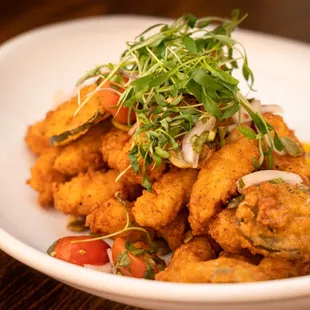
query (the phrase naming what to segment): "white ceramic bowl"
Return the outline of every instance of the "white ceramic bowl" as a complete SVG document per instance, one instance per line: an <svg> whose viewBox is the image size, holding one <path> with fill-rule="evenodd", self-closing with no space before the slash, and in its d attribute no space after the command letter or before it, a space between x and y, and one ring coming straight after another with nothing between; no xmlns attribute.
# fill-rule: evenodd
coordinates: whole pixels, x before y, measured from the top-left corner
<svg viewBox="0 0 310 310"><path fill-rule="evenodd" d="M51 258L45 252L48 246L59 237L70 234L65 228L66 217L53 210L43 210L38 206L36 193L24 184L30 173L29 169L34 159L27 149L23 140L27 125L41 118L55 104L54 98L60 89L69 96L77 78L83 75L85 71L100 63L116 62L125 46L124 42L132 38L146 27L163 20L152 18L129 16L111 16L102 18L95 18L54 25L26 33L4 44L0 49L0 135L1 139L0 162L1 177L0 182L0 247L9 254L24 263L58 280L92 294L128 304L151 309L232 309L296 309L309 309L310 295L310 276L277 281L245 284L177 284L133 279L92 271ZM260 91L255 95L265 103L281 104L285 111L285 118L303 140L307 140L310 124L308 119L310 106L308 91L310 66L310 47L307 45L246 31L236 31L235 38L241 41L247 49L250 61L256 76L256 88Z"/></svg>

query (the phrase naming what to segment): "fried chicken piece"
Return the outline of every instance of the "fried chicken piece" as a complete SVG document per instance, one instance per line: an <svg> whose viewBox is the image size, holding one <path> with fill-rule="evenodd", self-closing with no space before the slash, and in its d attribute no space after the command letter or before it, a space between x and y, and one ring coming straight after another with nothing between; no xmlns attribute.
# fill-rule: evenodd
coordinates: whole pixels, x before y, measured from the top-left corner
<svg viewBox="0 0 310 310"><path fill-rule="evenodd" d="M128 213L130 223L134 223L134 219L132 215L131 210L133 203L125 200L125 207L117 198L112 198L96 206L86 218L86 226L89 226L92 232L99 233L105 235L111 234L123 230L127 222L127 218L126 214ZM145 238L145 232L137 230L131 230L116 236L125 238L131 242L135 242ZM132 225L136 226L135 224Z"/></svg>
<svg viewBox="0 0 310 310"><path fill-rule="evenodd" d="M55 183L60 184L66 181L67 179L65 175L53 169L54 162L61 151L57 148L52 148L45 151L37 160L35 164L31 169L31 178L27 182L33 189L39 192L39 202L42 207L52 206L54 201L53 196L53 184Z"/></svg>
<svg viewBox="0 0 310 310"><path fill-rule="evenodd" d="M61 184L57 184L54 190L55 207L64 213L79 216L88 215L94 207L102 205L106 201L114 197L116 192L119 192L122 199L126 199L128 194L126 186L122 180L115 182L115 180L119 173L117 170L110 170L106 172L100 171L90 171L84 174L80 174L67 183Z"/></svg>
<svg viewBox="0 0 310 310"><path fill-rule="evenodd" d="M84 135L78 139L67 145L62 148L60 155L56 159L53 168L67 175L74 176L82 172L85 172L90 169L94 170L99 168L103 166L103 163L101 151L101 139L106 135L109 130L110 126L110 122L102 122L91 129Z"/></svg>
<svg viewBox="0 0 310 310"><path fill-rule="evenodd" d="M168 266L165 270L156 275L156 280L163 281L189 283L231 283L244 282L261 281L266 279L265 275L258 267L243 261L224 257L216 259L213 251L209 243L207 238L201 237L195 237L193 240L177 249Z"/></svg>
<svg viewBox="0 0 310 310"><path fill-rule="evenodd" d="M221 149L214 154L200 171L197 180L193 186L190 198L189 207L190 212L189 221L194 234L197 235L205 233L208 222L215 214L219 212L222 206L231 196L236 194L237 191L235 183L239 178L255 170L252 161L253 159L257 160L259 156L258 148L255 140L251 140L233 132L232 134L236 135L237 139L229 142Z"/></svg>
<svg viewBox="0 0 310 310"><path fill-rule="evenodd" d="M44 133L44 121L40 121L29 127L28 128L25 138L26 143L31 151L35 154L40 156L43 152L51 147L49 140L49 139Z"/></svg>
<svg viewBox="0 0 310 310"><path fill-rule="evenodd" d="M236 209L225 209L217 214L214 218L210 220L209 229L209 233L213 239L215 239L218 244L223 248L223 250L231 253L238 254L242 253L244 250L241 245L241 242L236 227L235 223L236 219Z"/></svg>
<svg viewBox="0 0 310 310"><path fill-rule="evenodd" d="M286 171L298 174L302 177L305 184L310 185L310 168L306 161L305 157L305 153L302 145L296 136L295 137L294 131L290 130L284 121L282 117L278 115L274 115L270 113L265 113L264 116L268 122L275 128L280 138L284 137L288 137L297 143L302 151L301 155L299 157L295 157L288 155L280 155L274 152L272 153L273 159L273 164L272 169ZM264 165L265 169L270 169L268 165L268 161L265 159Z"/></svg>
<svg viewBox="0 0 310 310"><path fill-rule="evenodd" d="M120 153L130 138L130 137L127 132L114 128L110 131L110 132L105 135L102 140L102 145L101 150L104 162L106 162L110 168L117 169L118 169L119 165L118 161L118 157Z"/></svg>
<svg viewBox="0 0 310 310"><path fill-rule="evenodd" d="M184 207L179 213L175 219L167 225L162 227L157 228L157 232L158 232L160 237L164 238L167 242L171 250L174 251L181 246L183 242L186 229L188 225L188 212Z"/></svg>
<svg viewBox="0 0 310 310"><path fill-rule="evenodd" d="M132 210L135 219L139 225L146 227L151 227L156 229L160 227L165 226L175 219L182 206L186 205L188 201L192 186L196 179L197 171L193 169L180 169L173 166L170 171L165 174L157 181L152 185L152 192L143 191L143 195L136 200L134 207Z"/></svg>
<svg viewBox="0 0 310 310"><path fill-rule="evenodd" d="M299 184L293 185L287 183L275 184L269 182L265 182L258 185L252 185L244 190L244 199L238 206L236 212L236 225L240 238L243 247L248 249L254 254L260 254L277 258L289 259L294 260L306 258L310 253L310 207L309 209L310 195L309 188Z"/></svg>

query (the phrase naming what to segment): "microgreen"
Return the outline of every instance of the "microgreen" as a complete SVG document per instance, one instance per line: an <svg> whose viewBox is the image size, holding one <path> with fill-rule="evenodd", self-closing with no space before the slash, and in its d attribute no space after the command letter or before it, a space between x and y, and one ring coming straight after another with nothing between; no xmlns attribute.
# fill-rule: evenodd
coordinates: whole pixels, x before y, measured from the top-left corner
<svg viewBox="0 0 310 310"><path fill-rule="evenodd" d="M274 134L274 141L270 133L271 128L260 114L254 111L246 98L241 95L238 88L239 82L232 74L234 69L241 65L243 77L251 90L254 82L254 77L250 68L246 52L242 45L231 37L232 32L247 16L239 17L239 10L234 10L230 20L217 17L206 17L198 19L191 14L185 15L176 20L171 24L157 24L145 30L132 41L126 43L128 48L123 52L119 63L115 65L111 64L99 66L88 72L78 81L78 85L92 77L101 76L97 89L103 88L106 82L118 74L126 75L128 79L124 86L124 90L119 99L118 108L127 107L135 112L137 121L137 129L133 137L134 144L129 154L130 164L136 174L141 173L143 177L142 185L151 191L151 183L146 173L148 165L158 165L169 160L169 152L180 149L183 136L190 131L201 118L213 116L222 121L239 112L241 106L248 112L257 130L257 134L243 127L239 127L239 131L249 138L258 140L261 154L260 159L256 166L261 165L265 155L271 160L271 152L274 148L283 149L280 139ZM202 135L197 145L197 151L201 150L202 144L209 140ZM222 147L226 132L219 129L218 133ZM89 97L80 103L77 112L89 101ZM261 144L265 136L270 142L270 146ZM103 75L101 70L108 68L109 72ZM128 126L132 125L128 119Z"/></svg>

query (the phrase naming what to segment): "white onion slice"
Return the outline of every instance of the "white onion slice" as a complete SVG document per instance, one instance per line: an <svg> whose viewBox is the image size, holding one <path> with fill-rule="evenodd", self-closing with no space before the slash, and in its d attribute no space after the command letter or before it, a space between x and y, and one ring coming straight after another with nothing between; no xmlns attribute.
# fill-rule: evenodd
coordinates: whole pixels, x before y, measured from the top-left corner
<svg viewBox="0 0 310 310"><path fill-rule="evenodd" d="M262 105L261 108L260 112L263 114L266 113L272 113L274 114L279 113L283 113L283 108L278 105L273 104L269 105Z"/></svg>
<svg viewBox="0 0 310 310"><path fill-rule="evenodd" d="M100 272L111 273L112 273L112 267L109 261L108 263L107 263L103 265L96 265L84 264L84 267L90 269L95 270Z"/></svg>
<svg viewBox="0 0 310 310"><path fill-rule="evenodd" d="M134 123L128 132L128 133L131 137L136 131L138 127L138 123L136 123L138 122Z"/></svg>
<svg viewBox="0 0 310 310"><path fill-rule="evenodd" d="M110 247L108 250L107 248L107 253L111 267L111 271L114 275L116 273L115 266L113 260L112 254L112 250Z"/></svg>
<svg viewBox="0 0 310 310"><path fill-rule="evenodd" d="M192 165L192 168L197 168L198 166L199 154L195 152L192 146L191 139L194 135L200 136L203 132L207 131L211 131L214 127L216 123L216 118L214 117L210 117L204 124L202 120L198 121L191 131L186 134L183 139L182 146L183 159L188 163Z"/></svg>
<svg viewBox="0 0 310 310"><path fill-rule="evenodd" d="M296 184L301 183L303 182L302 178L298 175L297 174L284 171L272 170L261 170L263 171L258 171L244 176L239 179L236 183L237 188L239 193L242 194L244 189L254 184L258 184L275 179L281 178L284 182L295 185Z"/></svg>

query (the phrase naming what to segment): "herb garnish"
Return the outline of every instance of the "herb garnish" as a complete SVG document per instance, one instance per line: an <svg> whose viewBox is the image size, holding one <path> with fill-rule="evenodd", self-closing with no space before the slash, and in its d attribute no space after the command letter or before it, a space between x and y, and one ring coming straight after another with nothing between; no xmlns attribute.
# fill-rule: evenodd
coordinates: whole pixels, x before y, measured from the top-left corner
<svg viewBox="0 0 310 310"><path fill-rule="evenodd" d="M121 95L117 106L119 110L123 107L127 107L136 114L137 129L133 137L133 145L129 154L130 164L136 174L142 173L143 179L142 184L147 190L151 191L151 183L146 173L146 168L151 165L158 166L164 161L168 161L171 151L180 152L182 137L192 129L199 120L213 116L220 122L240 112L241 107L249 114L256 128L257 133L247 130L243 127L238 128L241 133L251 139L257 139L261 156L258 162L252 162L258 168L267 156L269 161L272 166L272 151L276 149L281 151L284 147L276 132L272 137L271 133L274 129L263 117L260 113L254 111L246 98L241 95L238 87L239 81L231 75L233 71L241 63L243 76L252 90L254 76L248 64L246 52L242 45L231 37L232 31L245 19L246 15L240 18L238 10L233 10L231 19L226 19L215 17L207 17L199 19L190 14L181 17L171 24L160 24L152 26L136 37L133 42L127 42L127 48L122 55L120 61L117 65L110 64L98 66L77 81L78 86L90 78L98 78L97 91L103 88L106 82L120 75L126 76L129 81L117 81L126 89ZM207 135L199 137L196 151L200 152L202 143L207 142ZM78 112L86 104L90 97L89 95L83 102L79 102ZM221 146L225 143L223 130L216 133L220 136ZM145 35L155 28L159 31L147 37ZM128 126L132 126L128 113ZM142 161L142 170L138 165Z"/></svg>

